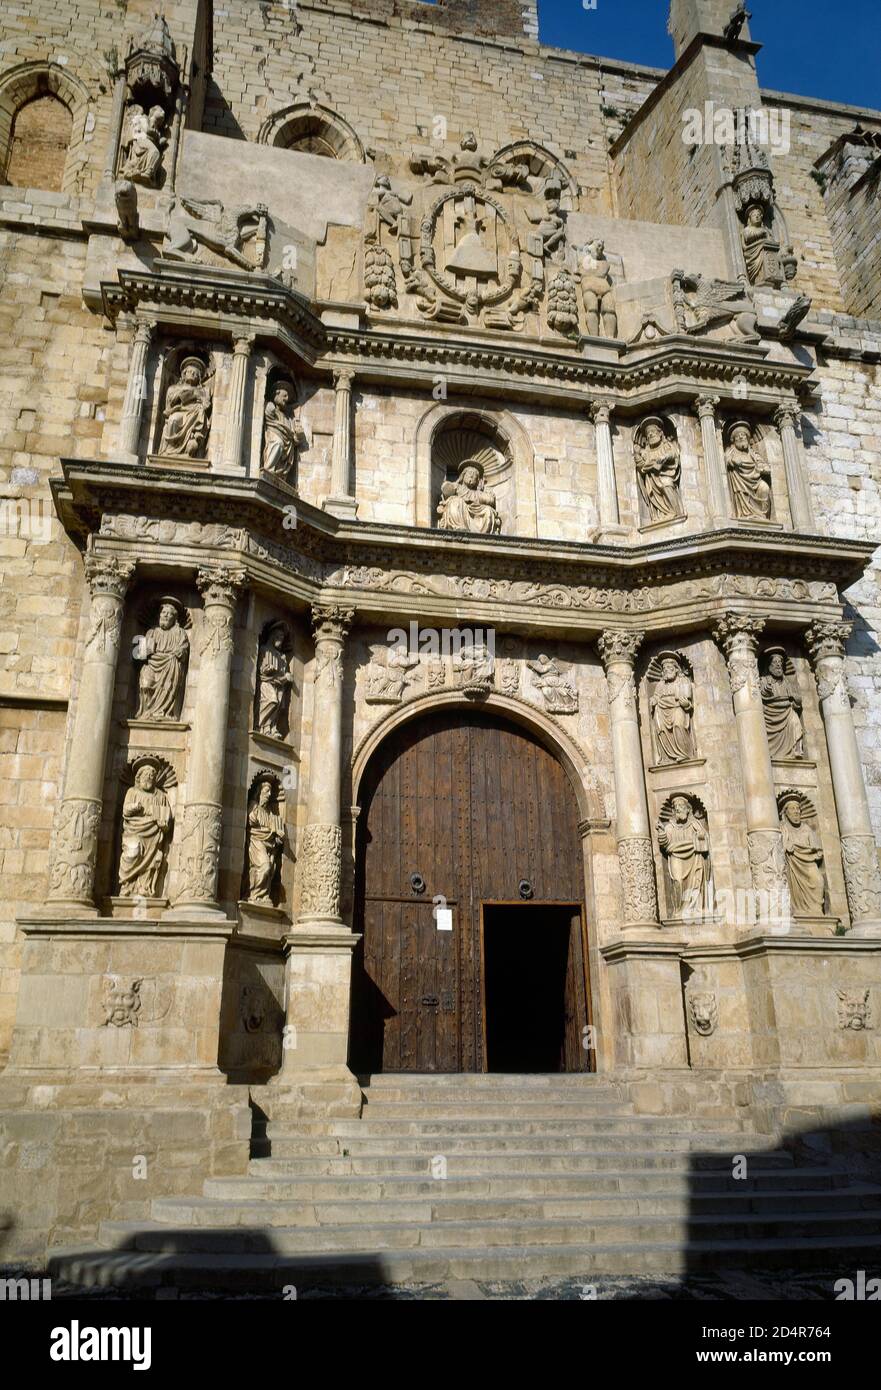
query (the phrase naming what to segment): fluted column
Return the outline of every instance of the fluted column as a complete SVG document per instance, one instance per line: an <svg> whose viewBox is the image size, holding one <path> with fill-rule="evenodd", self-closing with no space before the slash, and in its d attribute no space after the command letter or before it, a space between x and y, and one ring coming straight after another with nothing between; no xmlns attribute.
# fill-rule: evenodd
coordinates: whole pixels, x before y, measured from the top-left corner
<svg viewBox="0 0 881 1390"><path fill-rule="evenodd" d="M724 461L719 445L715 413L720 397L712 395L701 395L695 400L700 423L703 453L708 486L710 511L712 519L718 522L727 521L730 517L730 505Z"/></svg>
<svg viewBox="0 0 881 1390"><path fill-rule="evenodd" d="M806 630L805 638L814 668L826 734L830 768L838 820L846 891L854 936L881 936L881 875L846 678L845 643L853 627L848 622L816 622Z"/></svg>
<svg viewBox="0 0 881 1390"><path fill-rule="evenodd" d="M796 431L797 411L795 405L780 405L773 417L781 438L792 525L796 531L814 531L815 525L809 487L805 474L802 456Z"/></svg>
<svg viewBox="0 0 881 1390"><path fill-rule="evenodd" d="M227 403L225 440L222 466L229 471L241 472L245 468L242 453L244 433L248 364L254 341L254 335L241 335L235 339Z"/></svg>
<svg viewBox="0 0 881 1390"><path fill-rule="evenodd" d="M644 633L608 630L601 635L597 644L606 671L610 713L616 807L616 828L620 869L624 893L625 926L659 926L654 858L646 793L642 748L638 720L634 670L637 652L644 638Z"/></svg>
<svg viewBox="0 0 881 1390"><path fill-rule="evenodd" d="M351 468L352 464L352 390L354 374L348 370L334 371L335 403L334 432L332 454L331 494L324 501L324 509L341 517L353 518L357 511L357 503L352 492Z"/></svg>
<svg viewBox="0 0 881 1390"><path fill-rule="evenodd" d="M315 641L315 667L310 765L306 823L301 844L299 866L301 895L298 924L342 925L340 914L340 873L341 859L340 788L342 733L343 651L346 634L354 616L353 610L330 606L314 606L312 612Z"/></svg>
<svg viewBox="0 0 881 1390"><path fill-rule="evenodd" d="M155 321L143 320L136 325L129 366L129 372L121 417L119 445L122 452L137 457L143 413L147 392L146 367L149 348L155 328Z"/></svg>
<svg viewBox="0 0 881 1390"><path fill-rule="evenodd" d="M199 654L198 681L186 791L187 797L180 838L179 861L181 884L171 915L219 914L218 883L222 833L223 794L231 670L234 648L234 618L238 596L247 581L244 571L223 567L200 569L196 582L205 602Z"/></svg>
<svg viewBox="0 0 881 1390"><path fill-rule="evenodd" d="M593 402L589 410L595 427L597 466L597 487L599 524L601 528L618 526L620 521L610 419L614 406L611 402Z"/></svg>
<svg viewBox="0 0 881 1390"><path fill-rule="evenodd" d="M52 903L90 915L96 915L93 894L98 838L102 809L104 776L125 596L135 568L135 564L91 555L86 557L85 570L91 596L88 633L85 643L74 723L67 755L61 804L57 814L54 854L49 883L49 897Z"/></svg>
<svg viewBox="0 0 881 1390"><path fill-rule="evenodd" d="M714 637L724 651L731 688L746 806L747 842L753 888L766 896L758 901L759 918L777 923L789 919L787 876L771 758L767 739L757 663L758 639L764 627L764 619L730 612L721 618L714 629Z"/></svg>

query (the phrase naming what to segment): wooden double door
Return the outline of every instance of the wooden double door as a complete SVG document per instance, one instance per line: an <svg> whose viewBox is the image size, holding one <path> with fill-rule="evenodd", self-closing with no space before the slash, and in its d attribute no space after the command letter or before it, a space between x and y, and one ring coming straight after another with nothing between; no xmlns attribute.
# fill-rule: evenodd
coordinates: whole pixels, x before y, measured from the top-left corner
<svg viewBox="0 0 881 1390"><path fill-rule="evenodd" d="M583 913L583 865L576 798L562 765L527 730L481 711L463 709L426 716L400 727L378 748L362 782L357 854L355 930L362 934L354 962L350 1064L360 1073L380 1071L587 1070L593 1053L584 1046L589 1012Z"/></svg>

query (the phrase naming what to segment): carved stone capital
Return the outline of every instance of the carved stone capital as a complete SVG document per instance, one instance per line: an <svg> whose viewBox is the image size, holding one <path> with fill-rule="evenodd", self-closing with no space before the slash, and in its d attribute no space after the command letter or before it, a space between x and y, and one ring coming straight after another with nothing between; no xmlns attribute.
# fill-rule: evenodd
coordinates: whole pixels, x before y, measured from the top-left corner
<svg viewBox="0 0 881 1390"><path fill-rule="evenodd" d="M765 627L765 619L737 613L727 613L720 618L713 629L713 636L722 649L729 663L736 658L741 660L749 656L755 658L758 650L758 639Z"/></svg>
<svg viewBox="0 0 881 1390"><path fill-rule="evenodd" d="M881 874L874 836L841 836L842 860L849 911L854 925L867 920L881 920Z"/></svg>
<svg viewBox="0 0 881 1390"><path fill-rule="evenodd" d="M821 659L830 658L845 659L845 645L852 632L852 623L843 620L830 622L814 622L804 633L805 642L812 662L815 666Z"/></svg>
<svg viewBox="0 0 881 1390"><path fill-rule="evenodd" d="M199 569L196 578L196 585L202 595L206 606L221 605L233 611L240 593L247 584L247 576L244 570L221 566L217 567Z"/></svg>
<svg viewBox="0 0 881 1390"><path fill-rule="evenodd" d="M85 569L86 579L93 599L99 596L105 596L123 602L136 567L133 562L120 561L114 557L88 555L85 560Z"/></svg>
<svg viewBox="0 0 881 1390"><path fill-rule="evenodd" d="M351 391L355 377L355 373L349 369L340 369L333 372L333 383L336 391Z"/></svg>
<svg viewBox="0 0 881 1390"><path fill-rule="evenodd" d="M625 922L630 923L656 922L658 916L654 856L650 837L634 837L618 840L619 865L623 889Z"/></svg>
<svg viewBox="0 0 881 1390"><path fill-rule="evenodd" d="M798 410L796 404L782 404L775 409L773 416L774 423L780 432L788 428L795 431L798 423Z"/></svg>
<svg viewBox="0 0 881 1390"><path fill-rule="evenodd" d="M595 425L603 424L608 425L615 406L613 402L605 401L595 401L590 404L588 408L591 418Z"/></svg>
<svg viewBox="0 0 881 1390"><path fill-rule="evenodd" d="M603 632L597 640L597 646L607 674L611 665L615 663L624 663L633 668L639 648L645 637L645 632L625 632L612 629Z"/></svg>
<svg viewBox="0 0 881 1390"><path fill-rule="evenodd" d="M301 886L300 917L324 917L335 918L339 916L340 896L342 832L338 824L313 824L304 827L299 862L299 873Z"/></svg>
<svg viewBox="0 0 881 1390"><path fill-rule="evenodd" d="M133 340L134 343L139 345L148 346L152 340L157 325L155 320L139 320L136 325Z"/></svg>
<svg viewBox="0 0 881 1390"><path fill-rule="evenodd" d="M236 336L234 339L234 355L240 357L246 358L250 356L255 340L255 335L253 333Z"/></svg>
<svg viewBox="0 0 881 1390"><path fill-rule="evenodd" d="M356 610L335 605L316 605L312 606L311 614L315 642L332 641L343 642L354 619Z"/></svg>
<svg viewBox="0 0 881 1390"><path fill-rule="evenodd" d="M707 417L714 420L716 410L720 403L720 397L709 394L704 394L696 397L695 404L698 416L702 419Z"/></svg>

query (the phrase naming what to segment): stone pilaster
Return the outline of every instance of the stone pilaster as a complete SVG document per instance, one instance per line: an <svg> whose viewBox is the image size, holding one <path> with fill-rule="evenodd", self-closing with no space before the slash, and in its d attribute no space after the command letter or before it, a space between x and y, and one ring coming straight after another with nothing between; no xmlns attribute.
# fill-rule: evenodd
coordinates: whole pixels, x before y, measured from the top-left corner
<svg viewBox="0 0 881 1390"><path fill-rule="evenodd" d="M637 653L644 637L643 633L608 630L601 635L597 644L606 671L610 712L616 803L616 828L619 862L623 888L625 927L655 927L659 926L654 858L645 785L645 777L638 719L634 670Z"/></svg>
<svg viewBox="0 0 881 1390"><path fill-rule="evenodd" d="M91 597L88 633L85 642L75 717L66 762L62 799L57 815L54 854L49 883L49 899L55 907L63 906L80 914L97 915L93 897L98 835L101 818L105 767L125 596L135 568L135 564L91 555L86 557L85 570Z"/></svg>
<svg viewBox="0 0 881 1390"><path fill-rule="evenodd" d="M335 515L346 518L354 518L357 511L357 503L352 491L351 467L352 461L352 390L354 375L349 369L334 372L335 410L332 458L331 493L324 501L324 509Z"/></svg>
<svg viewBox="0 0 881 1390"><path fill-rule="evenodd" d="M853 627L848 622L816 622L806 630L805 638L814 668L822 716L824 721L832 782L837 811L846 891L854 936L881 936L881 876L847 683L845 664L845 643Z"/></svg>
<svg viewBox="0 0 881 1390"><path fill-rule="evenodd" d="M747 841L753 889L766 896L758 900L758 910L762 919L778 923L790 920L788 883L771 758L767 740L757 661L758 639L764 627L765 619L730 612L721 618L714 629L714 637L724 651L731 688L746 806Z"/></svg>
<svg viewBox="0 0 881 1390"><path fill-rule="evenodd" d="M244 434L248 365L254 341L254 335L243 335L235 338L226 413L226 427L222 465L224 470L238 473L244 471L244 461L242 457Z"/></svg>
<svg viewBox="0 0 881 1390"><path fill-rule="evenodd" d="M120 451L137 461L144 404L147 393L146 364L150 345L155 328L155 321L142 320L136 325L130 360L128 377L121 418L119 443Z"/></svg>
<svg viewBox="0 0 881 1390"><path fill-rule="evenodd" d="M589 411L595 427L597 467L597 491L599 524L601 528L618 527L620 519L610 419L614 406L609 401L593 402Z"/></svg>
<svg viewBox="0 0 881 1390"><path fill-rule="evenodd" d="M695 402L700 422L704 461L707 480L710 512L713 520L720 523L728 520L731 512L725 466L719 443L715 413L720 397L712 395L700 395Z"/></svg>
<svg viewBox="0 0 881 1390"><path fill-rule="evenodd" d="M245 571L219 567L199 570L196 583L205 600L198 681L187 783L187 802L182 820L179 854L181 885L170 915L215 915L221 912L217 899L222 830L223 791L231 670L234 647L234 618L238 596L246 581Z"/></svg>
<svg viewBox="0 0 881 1390"><path fill-rule="evenodd" d="M815 531L815 523L808 484L805 474L802 454L796 429L797 419L797 409L794 405L784 404L775 411L774 420L781 439L792 523L793 529L797 531Z"/></svg>

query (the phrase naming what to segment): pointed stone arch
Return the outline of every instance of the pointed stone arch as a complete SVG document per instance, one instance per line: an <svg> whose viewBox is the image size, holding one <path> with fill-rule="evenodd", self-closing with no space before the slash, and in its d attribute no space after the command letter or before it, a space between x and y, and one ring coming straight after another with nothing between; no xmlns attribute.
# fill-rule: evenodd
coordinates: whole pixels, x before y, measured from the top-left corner
<svg viewBox="0 0 881 1390"><path fill-rule="evenodd" d="M68 69L49 61L39 60L22 63L0 75L0 181L9 182L9 172L18 177L15 169L10 170L16 121L17 117L36 101L49 100L60 102L70 114L70 133L56 191L76 192L82 161L82 143L87 132L87 121L91 107L90 92L84 82ZM17 186L41 186L35 181L29 184L19 181Z"/></svg>

